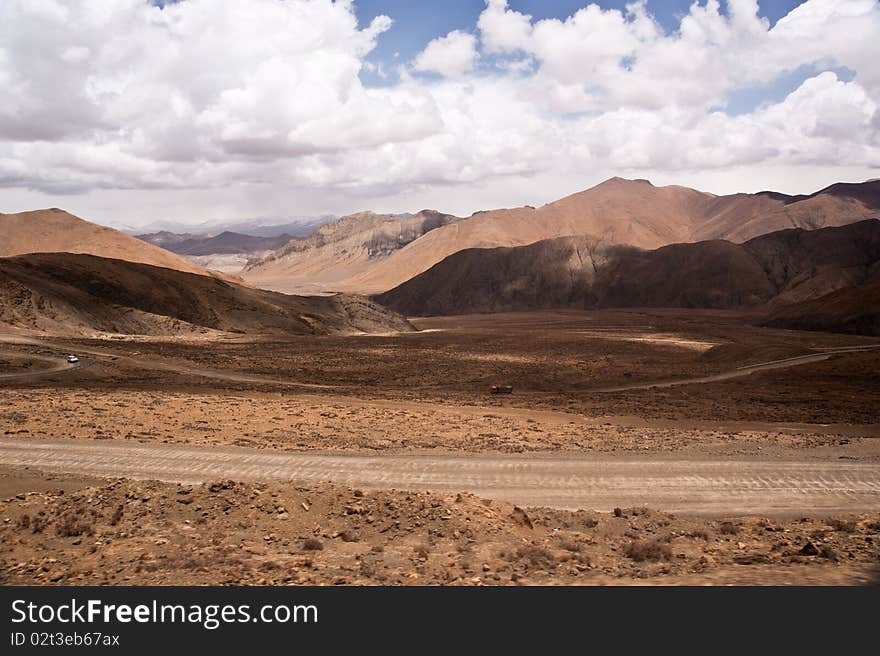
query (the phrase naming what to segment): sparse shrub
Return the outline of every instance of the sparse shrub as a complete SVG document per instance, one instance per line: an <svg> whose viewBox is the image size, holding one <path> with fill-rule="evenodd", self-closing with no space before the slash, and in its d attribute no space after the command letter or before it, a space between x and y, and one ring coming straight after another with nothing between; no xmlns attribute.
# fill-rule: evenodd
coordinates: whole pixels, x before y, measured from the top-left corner
<svg viewBox="0 0 880 656"><path fill-rule="evenodd" d="M705 541L709 541L710 535L708 531L704 529L697 529L690 532L689 536L696 539L701 539Z"/></svg>
<svg viewBox="0 0 880 656"><path fill-rule="evenodd" d="M724 535L735 535L739 533L739 526L735 523L731 521L725 521L720 524L719 528L719 532Z"/></svg>
<svg viewBox="0 0 880 656"><path fill-rule="evenodd" d="M358 542L359 538L354 532L347 530L343 530L339 535L343 542Z"/></svg>
<svg viewBox="0 0 880 656"><path fill-rule="evenodd" d="M850 519L836 518L832 518L828 523L835 531L849 533L855 532L857 529L857 525L856 521Z"/></svg>
<svg viewBox="0 0 880 656"><path fill-rule="evenodd" d="M318 551L323 550L323 543L319 540L315 538L307 538L303 543L303 549L307 551Z"/></svg>
<svg viewBox="0 0 880 656"><path fill-rule="evenodd" d="M40 515L35 515L31 520L30 524L32 533L41 533L46 527L47 523L46 519Z"/></svg>
<svg viewBox="0 0 880 656"><path fill-rule="evenodd" d="M109 522L111 526L116 526L119 522L123 516L124 508L123 504L119 504L111 517Z"/></svg>
<svg viewBox="0 0 880 656"><path fill-rule="evenodd" d="M618 507L614 508L613 513L614 517L618 517L618 518L623 516L623 512L621 508Z"/></svg>
<svg viewBox="0 0 880 656"><path fill-rule="evenodd" d="M77 537L83 535L93 535L94 531L92 525L83 516L70 512L61 517L56 527L57 534L61 537Z"/></svg>
<svg viewBox="0 0 880 656"><path fill-rule="evenodd" d="M517 556L521 559L525 560L531 567L543 569L550 569L555 566L556 560L552 553L545 548L535 545L530 545L517 548Z"/></svg>
<svg viewBox="0 0 880 656"><path fill-rule="evenodd" d="M578 553L582 550L582 545L574 540L566 540L560 543L560 547L565 550L574 553Z"/></svg>
<svg viewBox="0 0 880 656"><path fill-rule="evenodd" d="M837 562L839 558L837 552L831 547L826 545L822 547L819 551L819 556L832 562Z"/></svg>
<svg viewBox="0 0 880 656"><path fill-rule="evenodd" d="M667 561L672 558L672 552L670 546L656 539L645 541L632 541L625 549L625 555L631 559L637 562L649 561L654 562Z"/></svg>
<svg viewBox="0 0 880 656"><path fill-rule="evenodd" d="M429 556L429 548L424 545L419 545L413 548L417 557L422 560L427 560Z"/></svg>
<svg viewBox="0 0 880 656"><path fill-rule="evenodd" d="M31 521L29 514L24 514L19 517L17 524L18 528L23 529L27 529L30 527Z"/></svg>

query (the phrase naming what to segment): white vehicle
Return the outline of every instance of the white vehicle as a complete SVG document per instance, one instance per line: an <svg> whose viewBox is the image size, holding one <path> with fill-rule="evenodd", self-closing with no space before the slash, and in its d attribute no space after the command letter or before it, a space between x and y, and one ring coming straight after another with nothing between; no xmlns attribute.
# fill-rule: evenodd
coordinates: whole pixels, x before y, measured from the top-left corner
<svg viewBox="0 0 880 656"><path fill-rule="evenodd" d="M79 358L77 356L73 355L68 355L67 358L68 363L72 363L71 364L79 362Z"/></svg>

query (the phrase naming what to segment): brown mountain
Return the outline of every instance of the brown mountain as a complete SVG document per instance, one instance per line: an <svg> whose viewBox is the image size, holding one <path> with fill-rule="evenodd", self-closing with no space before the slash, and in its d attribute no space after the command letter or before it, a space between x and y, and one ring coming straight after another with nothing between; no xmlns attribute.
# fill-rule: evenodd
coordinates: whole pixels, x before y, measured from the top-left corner
<svg viewBox="0 0 880 656"><path fill-rule="evenodd" d="M770 316L765 325L784 328L880 336L880 271L864 284L851 286L816 298L780 308Z"/></svg>
<svg viewBox="0 0 880 656"><path fill-rule="evenodd" d="M205 268L237 276L242 269L250 262L264 257L288 243L293 237L287 234L269 237L255 236L229 231L225 231L213 236L209 236L162 231L160 232L138 235L137 238L183 256L192 263Z"/></svg>
<svg viewBox="0 0 880 656"><path fill-rule="evenodd" d="M585 236L598 245L628 245L651 250L669 244L715 239L741 242L771 231L794 227L810 229L844 224L880 215L880 182L835 185L809 196L791 196L770 192L717 196L678 186L657 187L645 180L628 180L614 178L597 186L538 208L529 207L481 212L430 231L383 258L362 260L360 266L349 269L339 268L332 280L323 279L322 283L338 290L374 293L390 289L421 273L451 254L470 248L521 246L556 237ZM332 257L313 272L303 268L288 271L270 261L260 266L259 275L246 272L245 277L259 284L270 278L274 284L283 284L286 275L302 286L318 271L332 265Z"/></svg>
<svg viewBox="0 0 880 656"><path fill-rule="evenodd" d="M101 333L164 335L203 333L214 331L256 334L317 334L406 331L413 329L405 319L365 298L352 296L318 297L297 297L241 286L212 277L177 271L173 269L81 254L41 253L0 259L0 325L55 334L93 335Z"/></svg>
<svg viewBox="0 0 880 656"><path fill-rule="evenodd" d="M294 240L264 258L248 264L241 274L248 280L264 288L288 292L315 293L348 289L343 281L361 274L425 234L457 221L457 217L429 210L424 210L414 215L390 215L365 212L344 217L333 223L324 225L308 237Z"/></svg>
<svg viewBox="0 0 880 656"><path fill-rule="evenodd" d="M0 258L31 253L44 253L57 252L87 254L147 264L197 274L209 274L206 269L168 251L115 230L88 222L60 209L49 209L10 214L0 214Z"/></svg>
<svg viewBox="0 0 880 656"><path fill-rule="evenodd" d="M287 234L271 237L260 237L229 231L225 231L213 236L202 236L185 233L180 234L163 231L156 233L137 235L137 239L159 246L171 252L186 256L200 256L238 254L248 254L266 251L273 251L284 246L291 240L293 236Z"/></svg>
<svg viewBox="0 0 880 656"><path fill-rule="evenodd" d="M799 228L774 232L739 244L721 240L671 245L653 250L608 245L586 237L568 237L542 241L523 247L466 250L451 255L427 271L388 292L375 296L377 301L410 316L438 315L521 310L556 307L691 307L732 308L764 305L773 308L809 300L864 284L880 271L880 220L867 220L841 227L824 228L812 231Z"/></svg>

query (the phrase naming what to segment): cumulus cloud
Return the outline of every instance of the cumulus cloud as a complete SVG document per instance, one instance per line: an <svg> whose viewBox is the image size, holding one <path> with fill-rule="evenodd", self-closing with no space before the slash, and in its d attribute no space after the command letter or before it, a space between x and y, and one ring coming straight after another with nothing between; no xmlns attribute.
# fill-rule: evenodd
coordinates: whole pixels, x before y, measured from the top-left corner
<svg viewBox="0 0 880 656"><path fill-rule="evenodd" d="M84 186L90 185L95 162L109 163L101 184L131 185L164 183L178 164L180 184L212 162L220 169L231 160L300 157L343 149L376 147L402 140L422 138L442 127L431 96L416 89L404 93L365 89L358 78L363 59L392 21L380 15L366 29L359 29L349 3L254 0L246 4L229 0L189 0L160 9L138 0L64 2L11 0L0 5L0 77L5 99L0 105L0 134L5 150L26 157L40 157L40 169L70 181L82 177ZM47 141L59 145L56 151L42 147Z"/></svg>
<svg viewBox="0 0 880 656"><path fill-rule="evenodd" d="M667 31L651 16L649 1L635 0L622 11L588 4L567 18L539 20L511 9L504 0L487 0L472 33L457 30L428 42L416 57L380 86L364 86L360 72L390 73L366 58L393 20L383 15L359 27L350 0L183 0L160 9L143 0L2 0L0 6L0 186L31 199L35 194L106 194L120 190L139 194L192 191L192 198L225 197L242 188L241 202L268 203L275 197L325 211L345 211L376 199L451 198L441 209L477 209L476 203L507 204L508 197L493 198L487 189L528 189L530 181L561 180L573 191L615 173L682 175L757 167L794 172L800 167L876 171L880 157L880 8L876 0L808 0L772 26L758 14L758 0L695 1L675 31ZM765 87L793 71L807 71L806 79L786 96L735 116L725 111L732 92ZM533 182L537 201L549 186ZM345 198L346 207L333 207L328 198Z"/></svg>
<svg viewBox="0 0 880 656"><path fill-rule="evenodd" d="M456 30L449 33L445 36L437 38L429 42L425 49L416 57L413 67L416 71L438 73L446 77L460 77L472 70L477 56L477 38L471 34Z"/></svg>

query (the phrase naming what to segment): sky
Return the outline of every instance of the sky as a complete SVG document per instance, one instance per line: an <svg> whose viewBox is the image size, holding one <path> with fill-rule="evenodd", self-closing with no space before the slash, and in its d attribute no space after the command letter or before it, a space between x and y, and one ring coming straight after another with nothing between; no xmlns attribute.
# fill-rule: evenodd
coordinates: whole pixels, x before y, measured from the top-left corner
<svg viewBox="0 0 880 656"><path fill-rule="evenodd" d="M617 176L686 185L719 194L769 189L806 194L835 182L880 178L880 8L879 0L493 0L177 0L1 0L0 21L0 213L59 206L87 219L119 227L180 226L255 218L277 220L361 211L405 212L428 208L464 215L487 208L545 203Z"/></svg>

